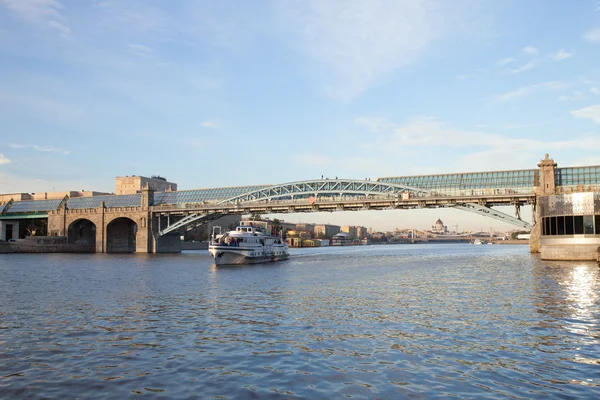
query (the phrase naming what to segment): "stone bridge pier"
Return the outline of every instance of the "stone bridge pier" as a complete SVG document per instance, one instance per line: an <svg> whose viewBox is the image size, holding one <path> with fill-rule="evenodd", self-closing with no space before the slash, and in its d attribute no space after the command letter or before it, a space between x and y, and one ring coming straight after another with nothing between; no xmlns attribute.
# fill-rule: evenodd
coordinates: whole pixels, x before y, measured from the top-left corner
<svg viewBox="0 0 600 400"><path fill-rule="evenodd" d="M49 212L48 219L48 231L51 236L66 236L68 243L84 245L89 252L108 253L135 253L181 252L179 233L159 237L157 233L157 220L153 217L150 209L153 199L153 191L146 187L142 192L142 205L134 207L117 207L107 208L103 202L95 209L69 209L63 205L58 210Z"/></svg>
<svg viewBox="0 0 600 400"><path fill-rule="evenodd" d="M544 159L538 164L539 169L539 174L536 178L534 184L534 190L536 197L533 213L534 225L530 233L530 253L540 253L541 248L542 226L542 218L541 209L539 206L543 197L557 194L556 193L555 178L555 171L557 164L546 154Z"/></svg>
<svg viewBox="0 0 600 400"><path fill-rule="evenodd" d="M535 223L530 236L530 252L540 254L542 260L549 260L597 261L599 257L600 241L600 193L596 186L580 184L573 185L573 176L569 177L569 170L562 169L557 177L557 164L546 154L545 158L539 163L539 178L536 182L535 187L536 199L534 213ZM583 170L576 173L588 175L588 182L592 181L592 172ZM576 181L585 183L585 179L577 177Z"/></svg>

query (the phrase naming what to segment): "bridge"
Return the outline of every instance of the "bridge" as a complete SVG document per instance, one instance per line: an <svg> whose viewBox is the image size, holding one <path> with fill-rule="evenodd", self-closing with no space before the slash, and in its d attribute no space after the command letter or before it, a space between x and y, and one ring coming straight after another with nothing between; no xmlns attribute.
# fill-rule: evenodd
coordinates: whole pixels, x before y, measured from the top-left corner
<svg viewBox="0 0 600 400"><path fill-rule="evenodd" d="M533 212L534 220L530 223L521 219L520 210L523 205L530 205L536 209L540 194L548 189L548 179L552 180L552 194L600 191L600 166L557 168L553 161L552 160L551 177L545 176L544 159L537 169L411 176L385 177L374 180L336 179L321 179L266 185L156 192L146 187L139 194L125 195L109 195L80 198L65 198L58 200L10 201L0 206L0 222L38 218L48 218L48 235L69 236L69 241L90 240L98 252L124 251L155 252L170 248L172 243L179 240L179 232L217 219L226 215L261 213L261 214L435 208L453 208L500 220L524 229L531 229L539 213ZM491 208L498 206L513 206L515 215L510 215Z"/></svg>

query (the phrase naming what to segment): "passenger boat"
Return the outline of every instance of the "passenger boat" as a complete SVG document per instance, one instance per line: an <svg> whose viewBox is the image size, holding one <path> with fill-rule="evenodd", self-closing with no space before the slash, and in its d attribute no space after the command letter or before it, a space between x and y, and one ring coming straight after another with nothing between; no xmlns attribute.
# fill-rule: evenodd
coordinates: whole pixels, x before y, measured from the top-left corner
<svg viewBox="0 0 600 400"><path fill-rule="evenodd" d="M221 227L215 226L213 229L212 235L208 250L213 257L216 265L227 265L248 264L268 262L284 260L289 258L288 245L281 237L268 235L258 227L248 226L239 226L234 230L225 233L221 233Z"/></svg>

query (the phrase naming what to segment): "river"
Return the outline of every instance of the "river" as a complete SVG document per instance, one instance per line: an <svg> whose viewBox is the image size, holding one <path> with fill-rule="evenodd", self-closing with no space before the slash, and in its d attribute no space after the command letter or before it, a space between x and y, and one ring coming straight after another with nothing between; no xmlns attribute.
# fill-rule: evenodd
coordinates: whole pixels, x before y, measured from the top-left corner
<svg viewBox="0 0 600 400"><path fill-rule="evenodd" d="M272 399L303 398L307 399L498 398L596 398L600 392L600 270L596 263L546 262L528 253L528 246L448 244L422 244L293 249L290 261L249 266L215 267L206 251L191 251L176 255L56 254L0 254L0 398L145 398Z"/></svg>

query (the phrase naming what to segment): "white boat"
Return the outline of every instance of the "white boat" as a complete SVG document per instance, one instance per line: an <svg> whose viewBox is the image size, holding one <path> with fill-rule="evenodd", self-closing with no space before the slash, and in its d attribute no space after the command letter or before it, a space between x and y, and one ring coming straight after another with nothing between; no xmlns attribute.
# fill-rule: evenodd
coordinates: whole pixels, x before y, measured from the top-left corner
<svg viewBox="0 0 600 400"><path fill-rule="evenodd" d="M208 250L213 257L216 265L227 265L248 264L268 262L284 260L289 258L288 245L281 237L268 235L259 228L251 226L239 226L234 230L225 233L221 233L221 227L215 225Z"/></svg>
<svg viewBox="0 0 600 400"><path fill-rule="evenodd" d="M479 239L475 239L473 243L475 245L481 245L485 242L483 242Z"/></svg>

